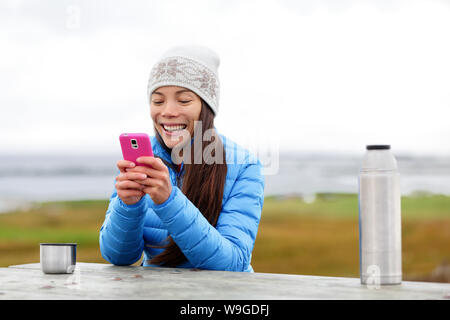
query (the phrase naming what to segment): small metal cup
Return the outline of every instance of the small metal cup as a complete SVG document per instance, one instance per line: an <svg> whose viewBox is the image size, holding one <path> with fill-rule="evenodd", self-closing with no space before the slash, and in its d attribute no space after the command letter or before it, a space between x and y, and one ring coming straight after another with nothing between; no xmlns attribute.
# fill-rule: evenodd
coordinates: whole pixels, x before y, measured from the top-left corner
<svg viewBox="0 0 450 320"><path fill-rule="evenodd" d="M47 274L60 274L73 273L76 263L76 251L77 243L40 243L40 262L42 271Z"/></svg>

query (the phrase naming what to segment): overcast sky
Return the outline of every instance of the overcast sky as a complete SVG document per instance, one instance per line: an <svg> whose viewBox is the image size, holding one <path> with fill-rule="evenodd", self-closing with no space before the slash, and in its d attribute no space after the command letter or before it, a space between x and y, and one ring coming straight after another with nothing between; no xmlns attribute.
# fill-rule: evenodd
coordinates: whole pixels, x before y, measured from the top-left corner
<svg viewBox="0 0 450 320"><path fill-rule="evenodd" d="M381 143L390 144L398 152L437 154L450 154L450 1L427 0L417 1L297 1L293 0L217 1L103 1L85 0L23 1L1 0L0 9L0 152L109 152L119 150L118 138L121 132L153 132L146 92L149 71L160 55L172 45L191 43L209 46L220 55L221 100L216 125L219 132L245 146L259 148L270 145L286 150L362 152L367 144Z"/></svg>

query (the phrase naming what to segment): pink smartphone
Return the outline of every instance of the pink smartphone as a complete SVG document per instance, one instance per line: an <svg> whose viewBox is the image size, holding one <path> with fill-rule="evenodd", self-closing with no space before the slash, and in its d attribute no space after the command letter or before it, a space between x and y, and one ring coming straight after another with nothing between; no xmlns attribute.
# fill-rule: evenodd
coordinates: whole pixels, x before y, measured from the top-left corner
<svg viewBox="0 0 450 320"><path fill-rule="evenodd" d="M145 133L124 133L119 136L123 156L124 160L132 161L138 166L143 166L152 167L149 165L143 164L136 161L136 159L142 156L154 156L153 153L149 136Z"/></svg>

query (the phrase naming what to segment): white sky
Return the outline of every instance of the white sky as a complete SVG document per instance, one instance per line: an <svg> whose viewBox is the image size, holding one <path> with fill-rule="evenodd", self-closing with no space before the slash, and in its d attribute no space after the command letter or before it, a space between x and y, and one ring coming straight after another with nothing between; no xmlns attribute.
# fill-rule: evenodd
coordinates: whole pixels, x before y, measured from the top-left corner
<svg viewBox="0 0 450 320"><path fill-rule="evenodd" d="M217 1L91 1L87 0L21 1L3 0L0 4L0 153L19 152L116 152L119 148L118 137L121 132L146 132L153 134L146 93L149 71L160 55L173 44L194 43L209 46L220 54L221 101L216 123L219 132L248 147L274 145L284 150L363 152L366 144L385 143L400 152L450 155L450 1L427 0L419 1L297 1L293 0Z"/></svg>

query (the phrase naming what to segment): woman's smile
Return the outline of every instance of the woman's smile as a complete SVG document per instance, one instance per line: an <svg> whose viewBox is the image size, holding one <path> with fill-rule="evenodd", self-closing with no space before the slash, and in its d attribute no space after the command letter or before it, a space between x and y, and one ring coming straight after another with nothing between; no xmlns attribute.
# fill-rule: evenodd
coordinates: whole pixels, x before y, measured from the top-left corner
<svg viewBox="0 0 450 320"><path fill-rule="evenodd" d="M161 123L160 125L164 134L170 137L174 136L178 136L182 134L183 134L183 132L187 127L187 125L185 124L169 123Z"/></svg>

